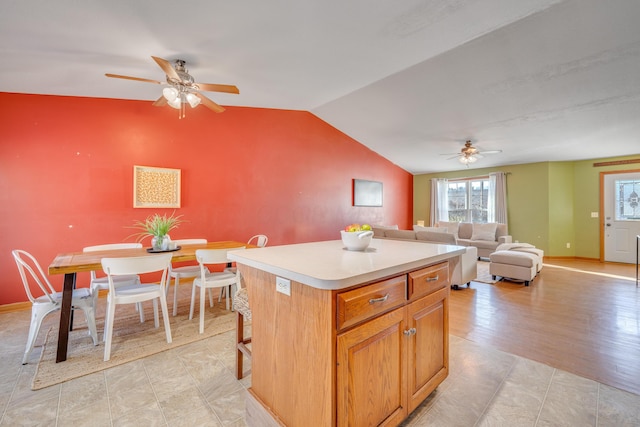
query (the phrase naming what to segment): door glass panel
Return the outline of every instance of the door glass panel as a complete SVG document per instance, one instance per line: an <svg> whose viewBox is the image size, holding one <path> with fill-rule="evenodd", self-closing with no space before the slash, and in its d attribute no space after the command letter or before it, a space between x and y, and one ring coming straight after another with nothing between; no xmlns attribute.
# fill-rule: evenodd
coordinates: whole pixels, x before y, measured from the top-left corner
<svg viewBox="0 0 640 427"><path fill-rule="evenodd" d="M615 180L615 217L616 221L635 220L640 220L640 180Z"/></svg>

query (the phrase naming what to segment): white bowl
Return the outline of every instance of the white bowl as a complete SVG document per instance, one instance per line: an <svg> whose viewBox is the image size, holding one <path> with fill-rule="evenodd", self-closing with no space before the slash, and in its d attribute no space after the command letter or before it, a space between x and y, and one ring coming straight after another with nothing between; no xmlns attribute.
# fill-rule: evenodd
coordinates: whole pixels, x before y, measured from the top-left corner
<svg viewBox="0 0 640 427"><path fill-rule="evenodd" d="M363 251L368 247L371 242L374 232L370 231L348 232L341 229L341 235L343 244L345 245L347 250L354 251Z"/></svg>

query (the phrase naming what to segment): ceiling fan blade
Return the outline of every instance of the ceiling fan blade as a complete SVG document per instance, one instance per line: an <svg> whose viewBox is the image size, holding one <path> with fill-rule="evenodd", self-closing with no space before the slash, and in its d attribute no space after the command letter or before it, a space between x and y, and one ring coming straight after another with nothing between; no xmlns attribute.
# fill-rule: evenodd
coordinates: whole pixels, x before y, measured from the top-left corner
<svg viewBox="0 0 640 427"><path fill-rule="evenodd" d="M158 84L162 84L162 82L155 80L142 78L127 76L106 73L105 76L113 78L127 79L130 80L146 82Z"/></svg>
<svg viewBox="0 0 640 427"><path fill-rule="evenodd" d="M236 86L232 85L211 84L207 83L196 83L196 85L199 90L208 91L221 92L239 94L239 90Z"/></svg>
<svg viewBox="0 0 640 427"><path fill-rule="evenodd" d="M167 76L171 78L176 80L181 81L181 79L174 68L169 61L165 60L165 59L153 56L152 57L155 61L163 70Z"/></svg>
<svg viewBox="0 0 640 427"><path fill-rule="evenodd" d="M167 101L165 97L163 96L162 96L156 100L152 105L157 107L161 107L167 105Z"/></svg>
<svg viewBox="0 0 640 427"><path fill-rule="evenodd" d="M452 157L447 158L446 160L450 160L455 159L461 157L461 156L457 154Z"/></svg>
<svg viewBox="0 0 640 427"><path fill-rule="evenodd" d="M196 96L200 98L203 105L204 105L215 112L220 113L226 110L221 106L216 103L205 96L199 93L195 93Z"/></svg>
<svg viewBox="0 0 640 427"><path fill-rule="evenodd" d="M484 151L484 150L480 152L483 154L497 154L502 152L502 150L490 150Z"/></svg>

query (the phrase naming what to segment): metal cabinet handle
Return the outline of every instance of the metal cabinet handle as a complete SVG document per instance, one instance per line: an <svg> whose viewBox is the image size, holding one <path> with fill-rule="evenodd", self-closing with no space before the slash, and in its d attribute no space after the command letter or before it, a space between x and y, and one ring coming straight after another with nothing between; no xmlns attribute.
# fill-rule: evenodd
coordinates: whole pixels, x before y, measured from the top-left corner
<svg viewBox="0 0 640 427"><path fill-rule="evenodd" d="M407 336L414 335L415 335L417 331L416 328L411 328L402 332Z"/></svg>
<svg viewBox="0 0 640 427"><path fill-rule="evenodd" d="M434 277L427 277L426 280L428 282L438 281L439 280L439 276L437 275Z"/></svg>
<svg viewBox="0 0 640 427"><path fill-rule="evenodd" d="M370 299L369 302L371 304L373 304L379 302L384 302L388 299L389 295L388 293L383 297Z"/></svg>

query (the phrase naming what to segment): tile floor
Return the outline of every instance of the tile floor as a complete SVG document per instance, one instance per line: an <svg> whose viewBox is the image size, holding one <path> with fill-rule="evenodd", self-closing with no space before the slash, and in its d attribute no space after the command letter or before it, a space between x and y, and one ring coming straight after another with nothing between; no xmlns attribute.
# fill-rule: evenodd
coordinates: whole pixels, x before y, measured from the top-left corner
<svg viewBox="0 0 640 427"><path fill-rule="evenodd" d="M28 329L29 311L0 314L0 426L244 426L244 394L251 381L250 376L238 382L233 374L234 358L234 331L38 391L32 391L30 387L41 348L37 347L31 357L31 363L22 367L20 363ZM640 397L566 372L457 337L450 336L450 375L403 425L412 426L640 426ZM55 326L58 316L50 316L44 323ZM40 342L49 326L45 325L40 334Z"/></svg>

